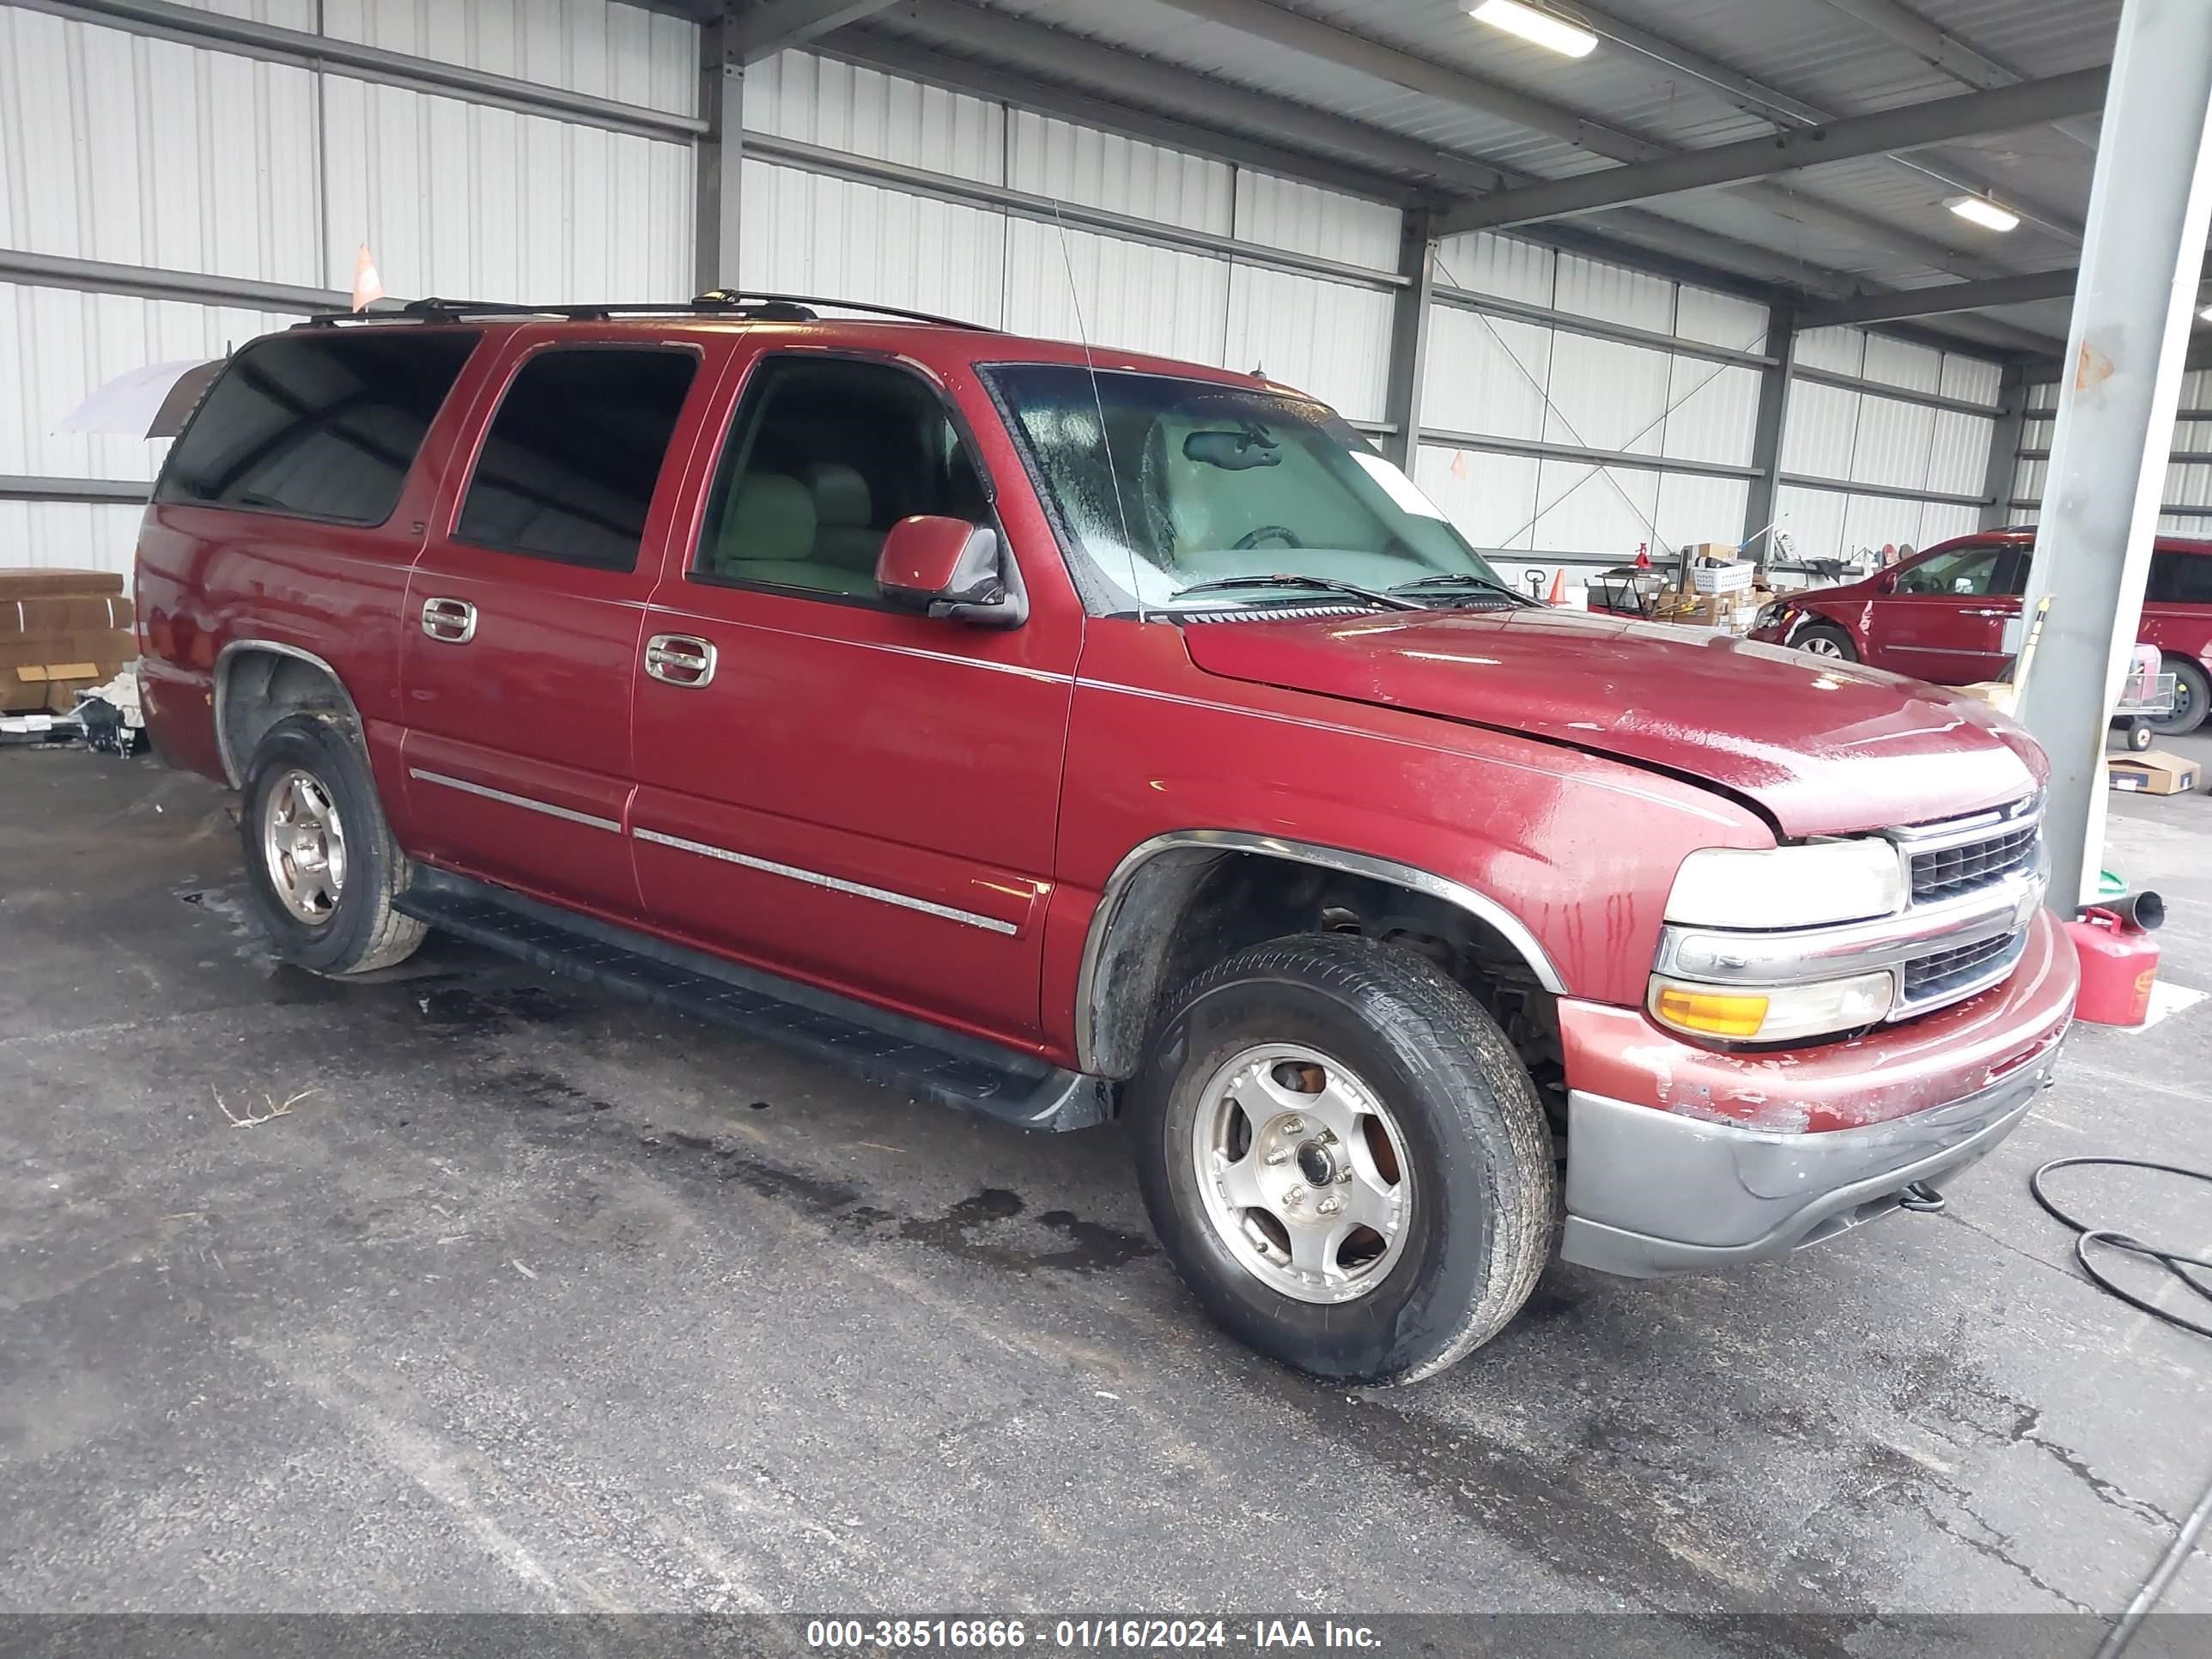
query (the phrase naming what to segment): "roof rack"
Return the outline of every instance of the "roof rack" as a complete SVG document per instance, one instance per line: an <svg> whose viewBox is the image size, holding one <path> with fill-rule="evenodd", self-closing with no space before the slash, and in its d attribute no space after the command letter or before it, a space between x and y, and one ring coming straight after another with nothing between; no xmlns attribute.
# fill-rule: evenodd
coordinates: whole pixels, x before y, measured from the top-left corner
<svg viewBox="0 0 2212 1659"><path fill-rule="evenodd" d="M592 322L629 316L696 315L759 321L807 322L818 319L817 306L969 331L994 333L1001 331L988 325L896 307L833 298L716 289L687 301L545 305L427 298L410 301L396 310L319 313L298 326L326 328L410 321L448 324L471 319L540 319Z"/></svg>

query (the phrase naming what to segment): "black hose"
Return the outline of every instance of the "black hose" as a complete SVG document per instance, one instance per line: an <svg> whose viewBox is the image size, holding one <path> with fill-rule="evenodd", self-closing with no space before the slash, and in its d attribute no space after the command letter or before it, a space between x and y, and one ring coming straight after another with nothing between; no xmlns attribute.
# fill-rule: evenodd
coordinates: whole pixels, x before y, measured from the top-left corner
<svg viewBox="0 0 2212 1659"><path fill-rule="evenodd" d="M2075 1255L2086 1276L2110 1294L2164 1322L2212 1339L2212 1322L2203 1322L2166 1310L2118 1283L2100 1268L2089 1249L2094 1243L2155 1261L2194 1291L2199 1299L2212 1304L2212 1285L2188 1272L2189 1267L2212 1270L2212 1259L2144 1243L2117 1229L2093 1226L2061 1206L2045 1189L2045 1178L2054 1171L2071 1166L2102 1166L2138 1169L2173 1175L2212 1186L2212 1172L2138 1159L2112 1157L2076 1157L2054 1159L2036 1169L2030 1179L2031 1193L2045 1211L2077 1234Z"/></svg>
<svg viewBox="0 0 2212 1659"><path fill-rule="evenodd" d="M2212 1326L2160 1307L2118 1284L2099 1267L2090 1251L2093 1243L2155 1261L2206 1303L2212 1303L2212 1285L2187 1270L2191 1267L2212 1270L2212 1259L2145 1243L2114 1228L2094 1227L2060 1205L2046 1190L2045 1180L2052 1172L2071 1166L2105 1166L2151 1170L2212 1185L2212 1172L2130 1158L2076 1157L2054 1159L2039 1167L2030 1177L2030 1192L2045 1211L2077 1234L2075 1255L2084 1273L2099 1287L2131 1306L2169 1325L2212 1338ZM2208 1484L2172 1541L2096 1651L2094 1659L2117 1659L2130 1644L2146 1616L2160 1603L2212 1515L2212 1484Z"/></svg>

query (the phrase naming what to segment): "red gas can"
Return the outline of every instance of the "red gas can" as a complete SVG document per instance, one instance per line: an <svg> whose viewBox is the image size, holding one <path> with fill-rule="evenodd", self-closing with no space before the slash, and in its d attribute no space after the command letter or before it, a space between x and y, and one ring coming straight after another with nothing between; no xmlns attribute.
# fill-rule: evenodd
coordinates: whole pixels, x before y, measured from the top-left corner
<svg viewBox="0 0 2212 1659"><path fill-rule="evenodd" d="M2087 908L2081 919L2064 924L2078 953L2081 981L2075 1013L2083 1020L2118 1026L2139 1026L2145 1023L2160 952L2147 928L2156 925L2163 912L2154 896L2145 894L2125 913L2102 908Z"/></svg>

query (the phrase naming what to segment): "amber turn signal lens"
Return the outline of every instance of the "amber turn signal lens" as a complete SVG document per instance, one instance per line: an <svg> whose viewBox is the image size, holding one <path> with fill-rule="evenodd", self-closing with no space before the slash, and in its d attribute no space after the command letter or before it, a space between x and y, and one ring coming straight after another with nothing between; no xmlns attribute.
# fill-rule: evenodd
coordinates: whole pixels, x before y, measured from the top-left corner
<svg viewBox="0 0 2212 1659"><path fill-rule="evenodd" d="M1690 990L1674 984L1659 987L1651 1011L1663 1023L1684 1031L1724 1038L1746 1039L1757 1036L1765 1022L1769 1000L1765 995Z"/></svg>

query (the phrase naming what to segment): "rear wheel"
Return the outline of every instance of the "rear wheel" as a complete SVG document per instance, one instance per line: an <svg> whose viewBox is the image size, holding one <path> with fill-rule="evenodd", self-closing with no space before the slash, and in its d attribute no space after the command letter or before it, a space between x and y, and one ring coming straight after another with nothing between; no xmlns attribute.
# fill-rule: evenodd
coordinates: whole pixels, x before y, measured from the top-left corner
<svg viewBox="0 0 2212 1659"><path fill-rule="evenodd" d="M1857 650L1848 633L1833 623L1820 623L1808 625L1800 634L1794 642L1796 648L1811 655L1855 662L1859 659Z"/></svg>
<svg viewBox="0 0 2212 1659"><path fill-rule="evenodd" d="M2197 731L2212 711L2212 684L2204 667L2186 658L2167 653L2163 658L2161 670L2176 677L2176 699L2171 714L2151 720L2149 727L2160 736L2180 736Z"/></svg>
<svg viewBox="0 0 2212 1659"><path fill-rule="evenodd" d="M355 975L392 965L412 953L425 934L424 924L395 912L391 902L406 884L409 872L381 811L367 762L349 731L333 717L304 713L281 719L262 737L246 767L240 823L248 881L260 920L281 955L303 967L331 975Z"/></svg>
<svg viewBox="0 0 2212 1659"><path fill-rule="evenodd" d="M1350 936L1285 939L1238 952L1192 981L1173 1000L1131 1093L1139 1181L1155 1228L1179 1272L1216 1322L1270 1357L1320 1376L1376 1382L1407 1382L1443 1368L1497 1334L1525 1302L1550 1254L1559 1206L1550 1132L1531 1078L1496 1024L1465 991L1424 957Z"/></svg>

